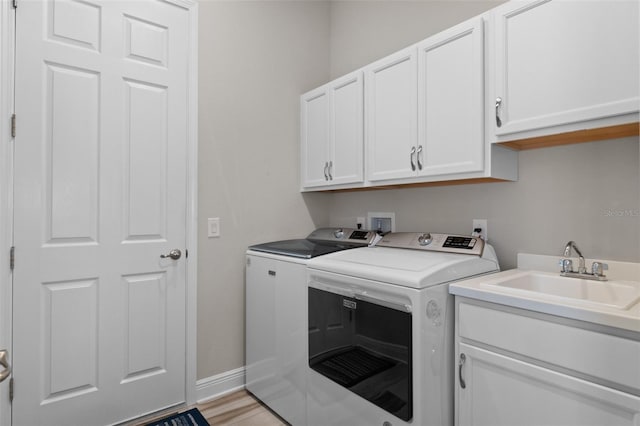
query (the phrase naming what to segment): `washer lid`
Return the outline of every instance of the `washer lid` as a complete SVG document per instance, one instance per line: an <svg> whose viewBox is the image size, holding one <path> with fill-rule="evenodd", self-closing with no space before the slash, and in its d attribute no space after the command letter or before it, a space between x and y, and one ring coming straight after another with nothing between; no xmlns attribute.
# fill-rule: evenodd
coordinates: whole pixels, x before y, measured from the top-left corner
<svg viewBox="0 0 640 426"><path fill-rule="evenodd" d="M313 259L308 264L309 268L413 288L423 288L492 272L499 272L499 266L493 248L489 245L485 245L483 257L472 255L421 251L415 250L384 247L364 247L330 254Z"/></svg>

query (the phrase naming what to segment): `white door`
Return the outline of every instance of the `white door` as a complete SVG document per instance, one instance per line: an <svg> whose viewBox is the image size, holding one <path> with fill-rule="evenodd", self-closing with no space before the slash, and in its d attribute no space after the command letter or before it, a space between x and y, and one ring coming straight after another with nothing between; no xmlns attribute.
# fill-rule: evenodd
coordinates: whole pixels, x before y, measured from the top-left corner
<svg viewBox="0 0 640 426"><path fill-rule="evenodd" d="M14 354L15 399L13 405L13 425L108 425L185 401L185 203L186 183L188 10L168 2L138 0L126 2L91 0L21 0L17 12L16 111L19 129L15 142L15 189ZM160 257L176 247L184 252L178 260Z"/></svg>
<svg viewBox="0 0 640 426"><path fill-rule="evenodd" d="M461 343L459 359L461 354L465 354L464 363L458 370L456 376L457 403L456 408L456 424L460 426L482 425L493 426L532 426L549 425L582 426L619 425L636 426L640 415L640 398L636 396L522 361L473 346Z"/></svg>
<svg viewBox="0 0 640 426"><path fill-rule="evenodd" d="M416 175L417 125L417 72L416 47L410 47L389 56L365 68L365 87L366 127L368 179L372 181L410 177Z"/></svg>
<svg viewBox="0 0 640 426"><path fill-rule="evenodd" d="M639 1L530 1L526 2L510 2L494 10L495 54L495 92L493 99L500 98L501 102L496 109L499 119L492 119L492 128L497 136L637 112L640 95L640 37L638 37Z"/></svg>
<svg viewBox="0 0 640 426"><path fill-rule="evenodd" d="M332 185L363 182L363 142L363 84L362 73L358 71L336 80L330 84L330 125L331 133L329 141L331 166L329 171Z"/></svg>
<svg viewBox="0 0 640 426"><path fill-rule="evenodd" d="M300 99L301 115L301 187L308 187L322 186L329 184L328 170L329 166L328 139L328 97L326 87L322 86L302 95Z"/></svg>
<svg viewBox="0 0 640 426"><path fill-rule="evenodd" d="M419 95L418 104L419 117L418 174L432 176L468 172L478 172L483 170L484 147L483 106L484 95L483 22L480 17L454 27L428 39L418 45L418 91Z"/></svg>

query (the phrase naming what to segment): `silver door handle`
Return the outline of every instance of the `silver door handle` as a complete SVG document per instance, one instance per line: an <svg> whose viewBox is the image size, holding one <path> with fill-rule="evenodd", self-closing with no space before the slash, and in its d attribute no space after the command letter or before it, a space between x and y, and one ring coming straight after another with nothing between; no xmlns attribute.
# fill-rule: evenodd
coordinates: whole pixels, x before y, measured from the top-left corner
<svg viewBox="0 0 640 426"><path fill-rule="evenodd" d="M501 97L497 97L496 100L495 109L496 123L497 127L501 127L502 126L502 122L499 115L499 109L501 105L502 101L502 99Z"/></svg>
<svg viewBox="0 0 640 426"><path fill-rule="evenodd" d="M421 153L423 152L423 148L422 145L420 145L417 150L416 154L417 162L418 169L421 170L423 169L423 165L421 161Z"/></svg>
<svg viewBox="0 0 640 426"><path fill-rule="evenodd" d="M329 179L328 173L328 169L329 165L328 162L325 162L324 169L324 176L326 181L330 180Z"/></svg>
<svg viewBox="0 0 640 426"><path fill-rule="evenodd" d="M466 357L464 353L461 353L459 359L459 372L458 370L460 386L463 389L467 388L466 387L466 383L462 375L463 367L466 361Z"/></svg>
<svg viewBox="0 0 640 426"><path fill-rule="evenodd" d="M328 172L329 180L333 180L332 171L333 165L332 161L329 161L328 166Z"/></svg>
<svg viewBox="0 0 640 426"><path fill-rule="evenodd" d="M159 256L162 258L170 258L174 260L176 260L180 259L182 253L181 252L179 249L173 249L168 253L170 254L165 255L163 254Z"/></svg>
<svg viewBox="0 0 640 426"><path fill-rule="evenodd" d="M410 154L410 162L412 171L415 171L416 169L415 159L414 159L416 152L416 148L414 147L412 147Z"/></svg>
<svg viewBox="0 0 640 426"><path fill-rule="evenodd" d="M6 368L1 372L0 373L0 382L4 381L4 380L10 376L11 372L11 367L8 362L7 357L7 351L5 350L1 350L0 353L0 365Z"/></svg>

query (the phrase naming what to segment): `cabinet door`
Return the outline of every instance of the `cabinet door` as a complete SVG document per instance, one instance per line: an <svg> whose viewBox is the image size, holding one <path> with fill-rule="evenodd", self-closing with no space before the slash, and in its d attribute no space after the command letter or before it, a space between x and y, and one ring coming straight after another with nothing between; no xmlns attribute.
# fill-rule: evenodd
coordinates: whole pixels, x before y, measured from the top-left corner
<svg viewBox="0 0 640 426"><path fill-rule="evenodd" d="M329 93L330 97L330 148L330 163L329 172L331 184L342 184L363 182L363 158L363 85L361 72L356 72L330 83Z"/></svg>
<svg viewBox="0 0 640 426"><path fill-rule="evenodd" d="M483 124L484 51L483 24L482 19L474 19L428 39L418 45L418 108L419 116L418 174L426 176L479 171L483 170L484 145Z"/></svg>
<svg viewBox="0 0 640 426"><path fill-rule="evenodd" d="M325 85L301 96L300 104L301 108L301 187L308 187L320 186L328 184L328 163L329 159L328 146L328 130L329 126L328 113L329 97Z"/></svg>
<svg viewBox="0 0 640 426"><path fill-rule="evenodd" d="M365 69L365 89L367 157L367 177L371 181L409 177L416 175L417 124L417 51L414 46L398 52L372 64Z"/></svg>
<svg viewBox="0 0 640 426"><path fill-rule="evenodd" d="M637 112L639 104L640 47L638 33L638 1L546 1L510 2L494 11L495 87L494 99L501 98L502 102L496 109L502 123L499 127L495 118L491 121L497 136Z"/></svg>
<svg viewBox="0 0 640 426"><path fill-rule="evenodd" d="M456 378L456 422L457 426L478 425L505 426L519 425L523 426L562 425L567 426L571 425L580 426L622 425L635 426L640 418L640 398L636 396L576 378L460 342L458 361L464 353L465 361L460 369L459 363ZM461 381L466 387L461 387Z"/></svg>

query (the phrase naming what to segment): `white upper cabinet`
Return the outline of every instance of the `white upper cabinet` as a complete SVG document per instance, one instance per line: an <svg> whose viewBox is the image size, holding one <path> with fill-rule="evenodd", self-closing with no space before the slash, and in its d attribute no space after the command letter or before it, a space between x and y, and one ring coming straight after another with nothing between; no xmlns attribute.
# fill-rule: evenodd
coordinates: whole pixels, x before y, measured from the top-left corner
<svg viewBox="0 0 640 426"><path fill-rule="evenodd" d="M498 142L615 125L638 121L640 71L639 16L639 1L589 1L512 1L492 10L492 45L494 58L490 67L489 94L486 103L491 142Z"/></svg>
<svg viewBox="0 0 640 426"><path fill-rule="evenodd" d="M332 185L359 183L363 181L363 170L364 166L363 153L363 133L364 129L363 116L363 84L361 72L357 72L336 80L329 85L330 107L330 132L329 144L331 154L329 172Z"/></svg>
<svg viewBox="0 0 640 426"><path fill-rule="evenodd" d="M367 176L369 181L375 181L410 177L416 174L417 162L417 48L413 46L389 56L370 65L365 68L365 100L366 120Z"/></svg>
<svg viewBox="0 0 640 426"><path fill-rule="evenodd" d="M328 125L328 107L329 103L327 91L325 86L304 94L301 98L301 169L302 187L309 187L326 185L328 181L328 136L329 132Z"/></svg>
<svg viewBox="0 0 640 426"><path fill-rule="evenodd" d="M469 172L482 172L484 165L484 116L483 112L484 78L484 51L483 20L478 18L447 30L418 44L418 127L417 165L418 175L429 176Z"/></svg>
<svg viewBox="0 0 640 426"><path fill-rule="evenodd" d="M362 185L363 179L363 91L362 72L355 72L331 82L301 96L301 165L302 187L306 188L323 186L344 188Z"/></svg>

